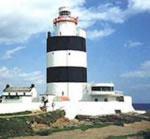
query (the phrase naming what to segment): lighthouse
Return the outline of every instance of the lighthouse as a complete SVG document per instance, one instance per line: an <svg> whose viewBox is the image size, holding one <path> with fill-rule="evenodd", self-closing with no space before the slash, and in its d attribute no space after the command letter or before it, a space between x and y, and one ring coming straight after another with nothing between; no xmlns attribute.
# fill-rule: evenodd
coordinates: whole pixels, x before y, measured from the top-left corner
<svg viewBox="0 0 150 139"><path fill-rule="evenodd" d="M62 96L66 97L70 100L75 101L80 101L82 98L87 81L87 64L86 43L86 34L84 30L78 28L78 18L74 17L71 15L71 11L69 7L60 7L59 10L59 16L57 17L53 20L54 30L54 34L52 37L49 31L48 33L47 42L47 91L46 91L48 95L61 97Z"/></svg>
<svg viewBox="0 0 150 139"><path fill-rule="evenodd" d="M122 91L116 91L114 84L109 82L107 83L87 83L87 65L86 42L86 32L78 27L78 18L72 16L70 7L59 7L59 16L53 20L54 29L53 36L49 31L47 38L47 53L46 51L47 59L47 68L46 66L47 74L46 76L47 80L47 85L46 92L41 96L36 95L36 91L33 84L30 88L24 87L10 87L7 85L3 92L3 94L0 98L1 98L0 110L0 114L18 112L22 111L26 111L39 110L44 103L44 109L46 106L47 111L51 111L59 109L63 109L66 113L65 117L73 119L78 115L103 115L119 113L136 112L132 106L132 98L129 96L124 96ZM13 110L11 107L13 104ZM34 102L38 100L38 102Z"/></svg>

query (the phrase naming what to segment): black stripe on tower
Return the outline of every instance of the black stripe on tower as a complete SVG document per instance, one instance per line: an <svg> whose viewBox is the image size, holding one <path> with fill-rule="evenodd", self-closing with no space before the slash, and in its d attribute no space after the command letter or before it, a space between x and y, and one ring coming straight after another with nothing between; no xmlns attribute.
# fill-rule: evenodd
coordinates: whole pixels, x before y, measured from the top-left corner
<svg viewBox="0 0 150 139"><path fill-rule="evenodd" d="M82 67L49 67L51 68L47 68L47 83L58 82L87 82L87 69Z"/></svg>
<svg viewBox="0 0 150 139"><path fill-rule="evenodd" d="M47 39L47 52L49 52L59 50L77 50L86 52L86 48L85 39L81 37L77 36L56 36L50 37L50 35Z"/></svg>

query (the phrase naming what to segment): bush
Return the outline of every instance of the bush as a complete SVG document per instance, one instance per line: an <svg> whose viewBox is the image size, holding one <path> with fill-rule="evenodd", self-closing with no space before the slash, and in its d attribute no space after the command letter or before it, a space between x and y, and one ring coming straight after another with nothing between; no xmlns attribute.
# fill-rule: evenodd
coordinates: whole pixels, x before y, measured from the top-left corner
<svg viewBox="0 0 150 139"><path fill-rule="evenodd" d="M38 135L43 136L47 136L52 133L51 132L50 130L49 130L41 130L35 133Z"/></svg>
<svg viewBox="0 0 150 139"><path fill-rule="evenodd" d="M49 112L41 114L35 115L29 115L18 117L20 116L15 117L15 116L8 118L0 118L0 135L1 137L14 136L20 136L20 135L24 136L29 135L33 135L34 133L34 132L32 128L32 123L36 122L37 123L45 124L49 125L54 122L58 119L62 117L64 117L65 112L61 110L56 110L58 111ZM47 131L41 131L41 135L43 132L43 135L49 134L49 131L47 134ZM18 113L21 114L23 113ZM28 113L27 111L26 113Z"/></svg>

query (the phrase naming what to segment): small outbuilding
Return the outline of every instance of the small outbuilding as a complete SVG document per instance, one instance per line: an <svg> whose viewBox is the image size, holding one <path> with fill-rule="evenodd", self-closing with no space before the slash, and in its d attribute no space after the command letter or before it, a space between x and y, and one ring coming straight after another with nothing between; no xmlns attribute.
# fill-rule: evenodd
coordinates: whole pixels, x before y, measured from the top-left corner
<svg viewBox="0 0 150 139"><path fill-rule="evenodd" d="M3 89L2 99L1 103L27 103L35 101L37 98L37 92L35 88L35 85L33 84L32 83L30 87L13 87L7 84L4 90Z"/></svg>

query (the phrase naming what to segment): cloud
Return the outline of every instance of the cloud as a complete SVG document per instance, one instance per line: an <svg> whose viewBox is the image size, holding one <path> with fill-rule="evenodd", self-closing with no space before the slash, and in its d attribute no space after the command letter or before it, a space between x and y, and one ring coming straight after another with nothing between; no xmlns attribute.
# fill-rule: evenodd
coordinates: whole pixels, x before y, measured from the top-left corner
<svg viewBox="0 0 150 139"><path fill-rule="evenodd" d="M142 69L146 70L150 70L150 61L145 61L142 65Z"/></svg>
<svg viewBox="0 0 150 139"><path fill-rule="evenodd" d="M100 6L87 8L83 5L87 2L84 0L78 0L74 1L70 0L46 0L42 1L38 0L20 0L22 1L14 0L4 0L6 1L0 0L0 32L0 42L11 42L9 43L16 42L21 42L30 38L32 35L43 32L47 32L49 30L53 31L52 30L53 27L52 22L55 17L58 16L58 7L62 6L62 2L64 7L64 5L69 5L73 10L74 14L72 15L77 16L79 16L79 21L80 19L79 25L82 27L87 28L92 26L98 21L105 21L117 23L122 23L124 20L124 16L122 10L118 7L111 4L103 4L105 5L100 4Z"/></svg>
<svg viewBox="0 0 150 139"><path fill-rule="evenodd" d="M95 23L103 21L103 22L120 23L124 23L127 18L141 12L150 11L150 1L148 0L128 0L128 7L125 9L121 9L119 5L110 3L95 5L97 6L88 7L88 8L85 6L88 1L86 0L73 0L75 1L69 0L42 0L44 1L38 0L20 0L22 1L14 0L0 0L0 35L0 42L9 43L17 42L21 42L29 39L32 35L37 34L42 32L46 32L49 30L53 31L52 29L53 27L52 22L54 18L58 15L58 7L66 5L72 7L73 13L74 16L78 16L80 21L79 24L82 28L86 29L90 27L94 27Z"/></svg>
<svg viewBox="0 0 150 139"><path fill-rule="evenodd" d="M73 9L73 13L77 16L79 16L79 18L82 24L83 21L84 22L89 23L87 22L106 21L116 23L123 23L124 21L124 14L121 8L117 6L115 6L109 3L105 4L98 5L97 7L92 7L88 8L82 7L75 9Z"/></svg>
<svg viewBox="0 0 150 139"><path fill-rule="evenodd" d="M149 11L150 13L150 1L148 0L129 0L129 3L128 8L131 10L135 10L133 11L138 12Z"/></svg>
<svg viewBox="0 0 150 139"><path fill-rule="evenodd" d="M18 52L25 48L26 47L20 46L17 47L13 49L10 49L6 51L3 57L3 59L10 59Z"/></svg>
<svg viewBox="0 0 150 139"><path fill-rule="evenodd" d="M19 81L19 83L22 82L27 82L32 83L39 84L39 85L44 83L44 74L43 76L42 72L38 71L31 72L27 73L29 72L24 72L20 69L18 67L12 68L14 69L9 69L6 67L1 67L0 70L0 79L1 81L6 80L9 82Z"/></svg>
<svg viewBox="0 0 150 139"><path fill-rule="evenodd" d="M149 61L145 61L142 65L141 63L139 70L134 71L121 74L121 77L128 78L150 78L150 59Z"/></svg>
<svg viewBox="0 0 150 139"><path fill-rule="evenodd" d="M1 80L0 85L0 89L1 93L2 91L6 85L7 84L9 84L13 86L30 86L31 83L32 85L32 83L36 85L36 89L39 91L37 92L44 93L45 89L45 77L41 71L26 72L21 70L20 68L16 67L15 67L11 69L4 66L5 67L0 67L0 80Z"/></svg>
<svg viewBox="0 0 150 139"><path fill-rule="evenodd" d="M138 84L131 87L133 89L139 89L137 90L142 89L150 89L150 84L144 83L146 84L142 83L144 84Z"/></svg>
<svg viewBox="0 0 150 139"><path fill-rule="evenodd" d="M87 34L88 39L94 40L92 39L98 39L111 35L115 30L111 28L105 28L102 30L96 30L88 31Z"/></svg>
<svg viewBox="0 0 150 139"><path fill-rule="evenodd" d="M124 47L130 48L139 47L137 46L142 46L144 44L142 42L129 40L128 42L124 44Z"/></svg>
<svg viewBox="0 0 150 139"><path fill-rule="evenodd" d="M52 23L53 19L57 16L58 8L61 6L68 5L72 7L80 7L86 1L82 0L78 0L74 1L68 0L54 0L56 1L50 0L46 0L42 1L38 0L20 0L22 1L14 0L4 0L6 1L0 0L0 23L1 21L0 28L0 42L9 43L18 42L22 42L30 38L32 35L37 34L42 32L46 32L51 29L51 32L53 27Z"/></svg>

